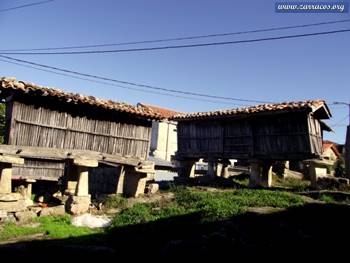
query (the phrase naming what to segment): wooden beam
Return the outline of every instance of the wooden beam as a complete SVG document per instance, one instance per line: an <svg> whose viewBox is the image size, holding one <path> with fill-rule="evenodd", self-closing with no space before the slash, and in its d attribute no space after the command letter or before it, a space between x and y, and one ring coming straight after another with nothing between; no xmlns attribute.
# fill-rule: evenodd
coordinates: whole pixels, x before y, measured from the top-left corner
<svg viewBox="0 0 350 263"><path fill-rule="evenodd" d="M8 155L12 155L17 157L39 159L51 160L81 159L85 159L101 161L119 164L123 164L133 166L139 166L141 162L142 164L153 163L138 158L121 156L122 155L107 154L99 152L87 150L65 149L52 148L29 146L24 146L10 145L0 144L0 154Z"/></svg>
<svg viewBox="0 0 350 263"><path fill-rule="evenodd" d="M98 162L97 160L81 159L75 159L74 158L73 163L78 166L91 167L98 167Z"/></svg>
<svg viewBox="0 0 350 263"><path fill-rule="evenodd" d="M4 155L0 155L0 163L4 163L19 164L24 164L24 159L17 156Z"/></svg>

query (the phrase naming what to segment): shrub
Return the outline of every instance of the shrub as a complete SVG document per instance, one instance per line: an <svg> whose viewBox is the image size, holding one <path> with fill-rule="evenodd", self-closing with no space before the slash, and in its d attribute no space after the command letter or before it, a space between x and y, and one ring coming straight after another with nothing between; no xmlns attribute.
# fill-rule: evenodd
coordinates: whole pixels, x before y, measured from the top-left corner
<svg viewBox="0 0 350 263"><path fill-rule="evenodd" d="M112 196L108 196L104 203L104 204L106 208L119 208L123 209L126 208L127 204L127 199L123 197L116 195Z"/></svg>

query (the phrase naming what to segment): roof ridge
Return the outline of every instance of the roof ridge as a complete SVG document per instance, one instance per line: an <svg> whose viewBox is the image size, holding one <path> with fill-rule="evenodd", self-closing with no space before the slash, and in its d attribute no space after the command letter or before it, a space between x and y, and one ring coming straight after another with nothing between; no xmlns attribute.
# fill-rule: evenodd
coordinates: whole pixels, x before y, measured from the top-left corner
<svg viewBox="0 0 350 263"><path fill-rule="evenodd" d="M174 116L174 119L199 118L202 117L208 117L220 115L221 116L245 114L250 114L254 113L284 110L290 110L304 108L311 108L313 111L321 106L326 105L325 100L319 99L313 99L315 100L291 101L286 101L278 103L269 103L253 105L244 107L227 109L223 109L211 111L203 112L196 112L183 115L178 115Z"/></svg>
<svg viewBox="0 0 350 263"><path fill-rule="evenodd" d="M42 92L41 96L45 97L48 96L55 97L62 100L65 99L67 103L71 103L72 101L76 103L88 104L100 107L111 110L115 110L121 112L125 112L133 114L156 119L160 119L161 117L159 114L148 108L147 110L138 106L123 102L119 102L108 99L104 99L100 98L90 95L85 95L78 93L71 92L63 90L53 87L44 86L29 82L20 80L18 80L14 77L0 77L0 89L9 89L13 90L17 92L28 93L35 91L40 91Z"/></svg>

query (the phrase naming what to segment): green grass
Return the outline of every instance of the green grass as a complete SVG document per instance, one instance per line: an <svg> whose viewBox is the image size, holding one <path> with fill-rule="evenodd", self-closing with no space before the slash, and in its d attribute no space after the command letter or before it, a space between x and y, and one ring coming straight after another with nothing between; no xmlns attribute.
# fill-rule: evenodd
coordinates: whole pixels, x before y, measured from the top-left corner
<svg viewBox="0 0 350 263"><path fill-rule="evenodd" d="M293 189L293 190L301 192L304 191L308 190L310 187L310 181L308 180L304 180L293 178L288 178L282 179L278 177L275 177L275 182L277 186L279 186Z"/></svg>
<svg viewBox="0 0 350 263"><path fill-rule="evenodd" d="M211 221L223 219L246 212L247 207L260 207L264 206L279 207L283 208L287 207L303 205L304 203L303 199L297 195L280 191L259 190L241 189L232 191L218 192L203 192L182 187L171 188L175 193L175 201L171 202L144 204L137 204L130 208L124 210L114 218L111 228L150 222L165 218L169 218L175 216L197 213L201 215L202 221Z"/></svg>
<svg viewBox="0 0 350 263"><path fill-rule="evenodd" d="M13 223L8 223L4 225L3 229L0 230L0 241L7 240L11 238L14 238L22 236L26 236L35 234L40 233L44 232L43 231L41 228L25 227L21 227L16 225Z"/></svg>
<svg viewBox="0 0 350 263"><path fill-rule="evenodd" d="M40 217L36 220L41 223L41 227L48 237L53 238L60 238L75 237L80 236L87 235L98 232L98 230L85 227L77 227L72 225L71 222L71 218L68 214L64 216L58 216L54 217L52 216Z"/></svg>
<svg viewBox="0 0 350 263"><path fill-rule="evenodd" d="M332 196L324 194L322 194L319 198L319 200L323 201L327 203L334 203L335 201L335 200Z"/></svg>
<svg viewBox="0 0 350 263"><path fill-rule="evenodd" d="M129 208L126 207L126 199L115 196L107 201L108 205L112 207L123 207L123 210L115 217L111 226L108 230L113 228L150 222L181 215L198 214L202 222L208 222L227 218L244 213L248 207L258 207L267 206L284 208L285 207L299 206L304 204L303 200L300 196L290 193L279 191L248 189L239 189L228 191L207 192L189 188L181 187L172 187L171 191L175 192L175 200L163 201L151 203L139 203ZM40 233L44 233L46 237L59 239L89 235L95 233L104 233L103 229L90 229L86 227L76 227L71 224L71 217L68 215L56 217L50 216L37 218L32 221L41 224L37 227L21 226L14 224L6 224L0 232L0 240L5 240L10 238Z"/></svg>
<svg viewBox="0 0 350 263"><path fill-rule="evenodd" d="M40 225L36 227L23 226L12 223L6 224L0 232L0 240L4 240L17 237L30 235L39 233L43 233L46 237L53 238L59 238L57 239L72 237L76 237L90 234L102 231L97 229L92 229L85 227L78 227L71 225L71 218L68 214L64 216L49 216L41 217L33 219L32 223L40 223Z"/></svg>

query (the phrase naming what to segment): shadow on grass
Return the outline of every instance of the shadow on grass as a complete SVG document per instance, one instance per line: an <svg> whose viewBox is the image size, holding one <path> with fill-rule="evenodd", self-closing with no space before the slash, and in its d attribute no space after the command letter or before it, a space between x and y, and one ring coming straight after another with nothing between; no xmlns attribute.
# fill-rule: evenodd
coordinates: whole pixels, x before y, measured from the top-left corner
<svg viewBox="0 0 350 263"><path fill-rule="evenodd" d="M293 255L296 251L312 253L319 256L328 251L337 255L348 252L340 249L349 246L346 240L350 235L350 206L330 204L309 204L304 206L291 208L277 213L267 214L246 213L223 221L209 222L202 222L200 214L193 214L165 219L149 223L111 229L104 234L97 234L75 238L70 238L59 240L45 240L3 245L0 246L0 254L10 253L13 257L20 256L34 256L44 252L50 254L54 257L78 256L126 256L130 258L148 257L156 256L157 258L165 256L170 259L186 255L201 258L209 256L253 257L286 252L288 257Z"/></svg>

